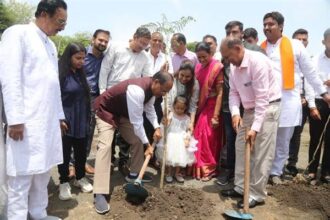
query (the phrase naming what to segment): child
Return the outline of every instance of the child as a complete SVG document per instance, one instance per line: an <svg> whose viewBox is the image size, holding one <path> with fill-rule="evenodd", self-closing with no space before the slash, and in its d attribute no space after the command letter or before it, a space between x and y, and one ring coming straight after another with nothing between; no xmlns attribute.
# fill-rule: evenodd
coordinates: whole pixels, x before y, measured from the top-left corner
<svg viewBox="0 0 330 220"><path fill-rule="evenodd" d="M175 169L174 177L177 182L182 183L185 181L180 171L181 167L185 167L194 163L195 159L194 155L195 147L196 143L191 139L191 134L189 129L190 123L190 117L186 113L188 103L187 99L183 96L177 96L174 101L173 106L173 112L170 113L167 123L168 124L167 135L166 163L168 167L168 171L165 180L169 183L173 182L172 168L176 168ZM162 140L158 143L157 158L162 162L164 145Z"/></svg>
<svg viewBox="0 0 330 220"><path fill-rule="evenodd" d="M93 187L85 177L86 149L87 149L87 136L89 127L90 115L90 108L89 87L83 70L84 60L86 54L85 47L79 43L69 43L59 61L59 70L62 101L63 109L66 119L65 121L66 131L63 135L62 139L63 145L63 164L58 165L58 169L60 176L60 189L59 198L62 200L67 200L72 198L68 175L69 173L69 164L72 147L74 151L76 178L74 185L80 188L84 192L92 192Z"/></svg>

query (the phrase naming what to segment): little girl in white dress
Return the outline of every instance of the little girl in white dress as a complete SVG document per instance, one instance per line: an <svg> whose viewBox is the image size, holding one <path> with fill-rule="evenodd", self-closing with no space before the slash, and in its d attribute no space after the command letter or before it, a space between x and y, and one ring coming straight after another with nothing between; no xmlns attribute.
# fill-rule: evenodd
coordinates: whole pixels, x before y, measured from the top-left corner
<svg viewBox="0 0 330 220"><path fill-rule="evenodd" d="M186 114L187 106L187 99L182 96L177 96L174 101L173 106L173 112L170 113L167 122L168 126L167 133L166 163L167 169L167 175L165 179L168 183L172 182L173 180L172 168L176 168L175 169L174 177L178 183L184 183L184 179L180 172L180 167L184 168L188 165L192 165L195 161L194 153L197 149L197 142L191 135L189 129L190 121L190 117ZM164 145L162 138L157 145L158 149L157 148L156 154L157 158L162 162ZM163 125L161 125L161 129L164 129Z"/></svg>

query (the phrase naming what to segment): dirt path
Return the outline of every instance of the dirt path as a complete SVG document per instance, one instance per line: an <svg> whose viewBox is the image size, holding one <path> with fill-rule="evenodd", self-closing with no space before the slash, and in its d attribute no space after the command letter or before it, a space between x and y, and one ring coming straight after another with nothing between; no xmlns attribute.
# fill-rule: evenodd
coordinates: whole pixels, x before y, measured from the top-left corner
<svg viewBox="0 0 330 220"><path fill-rule="evenodd" d="M236 200L223 198L219 195L220 190L232 187L232 185L221 187L217 185L212 181L206 183L192 179L188 180L182 185L175 184L167 185L162 193L159 189L159 176L154 169L148 168L149 174L153 176L154 182L145 186L151 194L143 205L136 206L128 203L125 199L122 186L125 182L123 177L116 168L111 180L112 185L111 212L105 215L99 215L94 211L92 194L81 193L78 189L72 187L73 199L69 201L60 201L58 198L58 178L57 169L52 169L52 180L49 186L49 213L60 217L64 219L75 220L130 219L136 220L141 219L205 219L214 220L225 219L222 213L226 210L236 208ZM270 195L267 199L265 205L257 207L249 211L254 215L254 219L261 220L283 220L304 219L323 220L330 219L330 187L325 185L311 186L289 182L287 185L274 187L270 185L268 190ZM308 155L308 124L306 124L300 151L298 167L301 169L306 168ZM92 180L92 176L88 177Z"/></svg>

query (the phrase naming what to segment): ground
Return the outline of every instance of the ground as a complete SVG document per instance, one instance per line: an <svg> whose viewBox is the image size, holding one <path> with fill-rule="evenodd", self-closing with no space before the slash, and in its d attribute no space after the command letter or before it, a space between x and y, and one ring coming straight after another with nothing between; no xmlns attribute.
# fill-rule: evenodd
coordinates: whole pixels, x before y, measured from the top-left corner
<svg viewBox="0 0 330 220"><path fill-rule="evenodd" d="M132 205L125 200L125 194L123 190L124 178L116 168L114 173L111 178L111 182L113 191L111 201L111 211L105 215L99 215L93 209L93 194L83 193L78 189L72 186L73 199L69 201L62 201L58 199L58 179L57 168L52 169L52 177L49 187L49 205L48 210L50 214L69 220L75 220L132 219L136 220L141 219L204 219L213 220L226 219L223 215L225 210L236 209L236 200L224 198L219 194L220 190L232 187L232 184L222 188L215 183L215 179L206 183L192 179L186 180L183 185L174 184L166 185L163 190L159 190L159 174L152 168L148 168L149 174L153 175L154 182L145 186L151 195L147 199L142 205ZM293 219L322 220L330 219L330 186L319 184L314 186L287 181L287 184L282 186L268 186L269 197L268 195L265 205L259 206L249 211L258 220L289 220ZM299 157L298 166L302 172L307 167L308 149L308 124L306 124L303 135ZM88 176L92 180L92 176Z"/></svg>

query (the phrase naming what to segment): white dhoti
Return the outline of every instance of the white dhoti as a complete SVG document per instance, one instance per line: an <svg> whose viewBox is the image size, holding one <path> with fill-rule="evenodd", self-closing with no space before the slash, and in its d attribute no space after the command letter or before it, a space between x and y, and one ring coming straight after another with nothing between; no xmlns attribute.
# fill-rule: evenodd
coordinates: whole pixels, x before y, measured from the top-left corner
<svg viewBox="0 0 330 220"><path fill-rule="evenodd" d="M15 177L11 176L8 177L8 213L7 211L8 220L25 220L29 214L30 218L33 220L38 220L46 217L47 215L46 209L48 204L48 193L47 186L49 182L50 177L50 173L46 171L46 173L30 175L19 175Z"/></svg>

